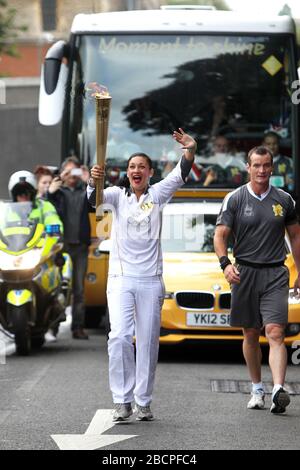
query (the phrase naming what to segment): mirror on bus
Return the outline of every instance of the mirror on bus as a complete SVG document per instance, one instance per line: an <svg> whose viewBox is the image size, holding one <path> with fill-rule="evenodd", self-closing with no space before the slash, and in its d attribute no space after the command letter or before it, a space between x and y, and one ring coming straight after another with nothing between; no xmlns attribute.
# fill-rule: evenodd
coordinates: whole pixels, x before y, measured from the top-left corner
<svg viewBox="0 0 300 470"><path fill-rule="evenodd" d="M100 253L105 254L109 254L111 249L111 239L108 239L101 241L98 248Z"/></svg>

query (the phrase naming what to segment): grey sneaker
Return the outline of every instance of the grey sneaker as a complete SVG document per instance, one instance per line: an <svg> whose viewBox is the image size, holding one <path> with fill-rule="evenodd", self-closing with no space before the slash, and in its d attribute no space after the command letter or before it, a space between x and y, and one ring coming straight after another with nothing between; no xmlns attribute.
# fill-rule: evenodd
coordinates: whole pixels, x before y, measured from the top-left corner
<svg viewBox="0 0 300 470"><path fill-rule="evenodd" d="M247 405L247 408L250 409L264 409L265 401L265 394L263 389L260 389L256 391L251 393L251 398Z"/></svg>
<svg viewBox="0 0 300 470"><path fill-rule="evenodd" d="M116 422L122 422L128 420L129 418L133 413L131 403L118 403L116 404L115 405L115 409L113 415L113 421Z"/></svg>
<svg viewBox="0 0 300 470"><path fill-rule="evenodd" d="M270 409L271 413L277 414L286 412L286 407L288 406L290 402L290 398L289 394L286 390L281 387L274 395L272 398L272 404Z"/></svg>
<svg viewBox="0 0 300 470"><path fill-rule="evenodd" d="M150 421L154 419L154 417L149 405L145 406L143 406L136 404L135 406L135 410L137 414L136 419L136 420L141 421Z"/></svg>

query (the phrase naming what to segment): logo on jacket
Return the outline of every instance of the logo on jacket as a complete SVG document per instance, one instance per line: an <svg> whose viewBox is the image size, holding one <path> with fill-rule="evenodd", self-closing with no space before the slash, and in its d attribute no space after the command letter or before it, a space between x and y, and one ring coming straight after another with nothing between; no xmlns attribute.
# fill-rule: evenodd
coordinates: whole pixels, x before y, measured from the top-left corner
<svg viewBox="0 0 300 470"><path fill-rule="evenodd" d="M154 205L152 201L147 202L143 203L140 207L143 211L151 211Z"/></svg>
<svg viewBox="0 0 300 470"><path fill-rule="evenodd" d="M282 217L283 215L283 209L281 205L279 204L275 205L272 205L273 211L275 216L278 217L276 216Z"/></svg>
<svg viewBox="0 0 300 470"><path fill-rule="evenodd" d="M278 165L278 172L281 174L286 174L287 167L286 164L282 163Z"/></svg>
<svg viewBox="0 0 300 470"><path fill-rule="evenodd" d="M252 205L247 204L244 210L244 216L249 217L254 216L254 212L253 207Z"/></svg>

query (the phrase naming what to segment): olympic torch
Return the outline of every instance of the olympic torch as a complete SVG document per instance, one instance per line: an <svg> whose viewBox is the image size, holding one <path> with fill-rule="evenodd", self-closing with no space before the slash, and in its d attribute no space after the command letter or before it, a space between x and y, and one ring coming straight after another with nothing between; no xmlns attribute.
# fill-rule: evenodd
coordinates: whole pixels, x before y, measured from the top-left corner
<svg viewBox="0 0 300 470"><path fill-rule="evenodd" d="M88 90L94 92L90 95L95 98L96 135L96 164L104 168L105 166L106 153L109 121L111 98L107 88L101 85L94 83L88 85ZM95 181L96 191L96 221L102 220L103 216L103 211L99 213L99 209L103 202L104 177L103 177Z"/></svg>

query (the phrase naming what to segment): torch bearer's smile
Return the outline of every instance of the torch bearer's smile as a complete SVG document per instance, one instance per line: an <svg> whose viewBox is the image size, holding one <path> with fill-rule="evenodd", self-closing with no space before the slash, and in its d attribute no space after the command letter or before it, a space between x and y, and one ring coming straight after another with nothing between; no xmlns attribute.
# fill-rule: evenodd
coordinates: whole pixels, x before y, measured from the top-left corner
<svg viewBox="0 0 300 470"><path fill-rule="evenodd" d="M142 177L139 175L134 175L133 177L133 181L138 184L142 181Z"/></svg>
<svg viewBox="0 0 300 470"><path fill-rule="evenodd" d="M143 175L130 175L129 177L130 183L133 189L144 189L147 185L147 176Z"/></svg>

